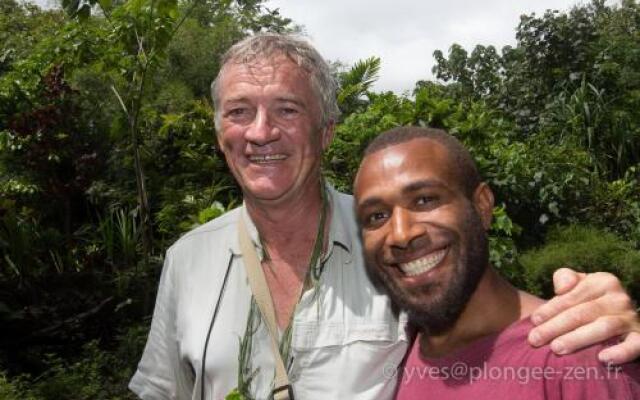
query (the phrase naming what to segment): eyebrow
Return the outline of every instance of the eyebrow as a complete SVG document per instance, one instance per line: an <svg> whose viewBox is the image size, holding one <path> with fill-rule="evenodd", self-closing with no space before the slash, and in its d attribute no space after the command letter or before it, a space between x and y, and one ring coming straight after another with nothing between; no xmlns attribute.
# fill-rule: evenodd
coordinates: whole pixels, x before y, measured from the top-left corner
<svg viewBox="0 0 640 400"><path fill-rule="evenodd" d="M428 188L444 188L446 187L442 181L434 179L424 179L422 180L415 181L406 186L402 190L402 194L408 194Z"/></svg>
<svg viewBox="0 0 640 400"><path fill-rule="evenodd" d="M295 96L283 96L276 98L276 101L281 102L293 103L302 108L306 109L306 104L299 97Z"/></svg>
<svg viewBox="0 0 640 400"><path fill-rule="evenodd" d="M228 104L231 103L231 104L236 103L241 103L249 101L247 100L249 99L245 96L238 96L240 97L228 98L223 101L222 100L222 105Z"/></svg>
<svg viewBox="0 0 640 400"><path fill-rule="evenodd" d="M281 96L274 99L278 102L283 103L292 103L297 105L305 109L306 109L305 103L299 98L295 96ZM237 96L239 97L229 98L225 99L222 103L223 105L227 104L242 103L247 103L251 102L250 96Z"/></svg>
<svg viewBox="0 0 640 400"><path fill-rule="evenodd" d="M402 188L401 193L405 195L411 194L427 188L444 188L446 187L441 181L433 179L425 179L412 182L406 186ZM365 208L369 207L374 206L383 202L382 198L377 196L369 197L357 205L357 209Z"/></svg>

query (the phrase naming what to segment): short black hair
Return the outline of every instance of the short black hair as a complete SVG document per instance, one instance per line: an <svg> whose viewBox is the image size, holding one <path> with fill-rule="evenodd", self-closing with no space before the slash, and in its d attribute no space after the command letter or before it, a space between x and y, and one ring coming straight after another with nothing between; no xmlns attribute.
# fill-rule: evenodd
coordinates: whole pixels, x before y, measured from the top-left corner
<svg viewBox="0 0 640 400"><path fill-rule="evenodd" d="M449 155L452 168L456 168L455 172L461 187L466 196L471 199L475 190L482 181L475 162L469 152L459 140L444 130L427 127L406 126L391 129L381 133L368 145L364 152L363 160L368 156L378 151L416 139L429 139L441 144L447 149Z"/></svg>

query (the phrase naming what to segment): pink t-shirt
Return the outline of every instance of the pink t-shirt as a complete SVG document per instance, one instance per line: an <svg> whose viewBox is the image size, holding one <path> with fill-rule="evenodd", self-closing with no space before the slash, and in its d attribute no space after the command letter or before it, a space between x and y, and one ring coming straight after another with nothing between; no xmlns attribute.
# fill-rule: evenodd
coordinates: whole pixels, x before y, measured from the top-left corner
<svg viewBox="0 0 640 400"><path fill-rule="evenodd" d="M583 399L604 400L640 400L640 365L634 364L608 367L597 361L597 354L604 346L592 346L567 356L556 356L548 346L533 348L527 343L527 335L533 325L527 317L515 323L499 333L482 338L462 349L442 358L424 358L420 353L418 339L414 343L399 377L397 400L421 399L440 400L455 399L490 400L530 400L534 399L557 400Z"/></svg>

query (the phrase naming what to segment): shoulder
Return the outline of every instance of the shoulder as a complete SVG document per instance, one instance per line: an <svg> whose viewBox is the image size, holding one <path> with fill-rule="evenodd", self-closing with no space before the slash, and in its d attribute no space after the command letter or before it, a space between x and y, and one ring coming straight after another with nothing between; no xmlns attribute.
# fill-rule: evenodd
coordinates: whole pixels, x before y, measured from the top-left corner
<svg viewBox="0 0 640 400"><path fill-rule="evenodd" d="M548 345L535 348L529 345L527 341L527 335L533 325L527 318L516 323L503 331L492 342L491 359L504 366L515 367L530 380L543 382L547 399L563 399L604 398L629 400L640 398L640 372L637 366L627 365L620 367L609 367L598 360L598 353L612 342L589 346L573 353L560 356L555 354Z"/></svg>
<svg viewBox="0 0 640 400"><path fill-rule="evenodd" d="M186 233L168 248L166 253L164 270L174 271L170 275L192 275L198 279L209 279L205 276L199 274L207 274L211 271L222 271L221 265L225 265L232 255L237 253L237 231L236 224L241 208L237 208Z"/></svg>
<svg viewBox="0 0 640 400"><path fill-rule="evenodd" d="M348 203L349 205L353 205L353 196L350 194L338 191L338 190L333 189L332 192L341 202Z"/></svg>
<svg viewBox="0 0 640 400"><path fill-rule="evenodd" d="M238 207L184 234L175 242L171 245L167 251L167 256L186 251L191 251L195 248L208 247L227 248L231 249L235 240L236 224L241 208Z"/></svg>
<svg viewBox="0 0 640 400"><path fill-rule="evenodd" d="M176 296L180 296L179 293L190 293L210 291L210 287L223 279L228 266L232 262L237 246L236 223L240 208L228 212L221 216L186 233L167 249L160 279L160 288L165 286Z"/></svg>
<svg viewBox="0 0 640 400"><path fill-rule="evenodd" d="M353 212L354 200L352 195L337 191L338 190L333 190L332 192L334 200L338 203L341 208L346 209L350 212Z"/></svg>
<svg viewBox="0 0 640 400"><path fill-rule="evenodd" d="M553 387L557 393L561 393L560 399L581 399L586 398L631 400L640 398L640 371L636 365L629 364L621 366L605 365L598 361L597 354L605 345L596 345L565 356L559 356L553 355L550 359L551 368L558 376L552 381L547 382L547 388Z"/></svg>
<svg viewBox="0 0 640 400"><path fill-rule="evenodd" d="M353 196L345 193L340 192L330 187L331 200L334 206L334 211L338 214L340 222L346 225L351 229L357 229L356 223L354 215L354 200Z"/></svg>
<svg viewBox="0 0 640 400"><path fill-rule="evenodd" d="M548 344L538 347L534 347L529 344L527 338L529 332L534 326L528 317L515 322L497 335L496 339L492 340L492 347L497 350L502 357L511 358L518 357L523 365L543 365L553 367L561 367L569 365L600 366L597 357L598 352L603 348L603 344L595 345L587 347L573 353L561 356L557 355L553 352Z"/></svg>
<svg viewBox="0 0 640 400"><path fill-rule="evenodd" d="M601 350L615 343L611 341L590 346L570 354L558 356L548 348L547 365L555 374L554 379L547 382L547 387L553 386L557 392L561 393L563 399L603 398L630 400L639 398L640 394L640 369L637 364L629 364L621 366L607 365L599 361L598 354Z"/></svg>
<svg viewBox="0 0 640 400"><path fill-rule="evenodd" d="M174 245L196 239L209 235L217 235L231 229L235 230L237 219L242 207L238 207L204 224L199 226L183 235Z"/></svg>

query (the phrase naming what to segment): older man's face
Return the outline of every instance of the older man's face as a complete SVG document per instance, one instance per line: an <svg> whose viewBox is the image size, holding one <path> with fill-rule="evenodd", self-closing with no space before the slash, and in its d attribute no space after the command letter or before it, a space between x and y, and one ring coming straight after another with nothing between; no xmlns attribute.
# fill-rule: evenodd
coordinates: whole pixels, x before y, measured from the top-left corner
<svg viewBox="0 0 640 400"><path fill-rule="evenodd" d="M259 59L250 64L229 63L224 68L219 88L221 120L221 131L218 138L220 147L234 176L242 188L246 199L259 202L278 203L297 198L307 190L317 189L322 153L330 141L333 127L321 127L320 101L312 87L308 73L283 55L267 59Z"/></svg>

